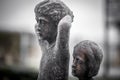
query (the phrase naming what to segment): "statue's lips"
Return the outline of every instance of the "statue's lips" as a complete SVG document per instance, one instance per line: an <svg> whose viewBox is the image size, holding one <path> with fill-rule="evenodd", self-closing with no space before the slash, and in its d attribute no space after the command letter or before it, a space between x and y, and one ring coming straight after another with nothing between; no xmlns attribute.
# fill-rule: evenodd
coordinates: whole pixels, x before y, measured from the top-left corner
<svg viewBox="0 0 120 80"><path fill-rule="evenodd" d="M42 34L40 30L37 30L37 32L38 36L42 36Z"/></svg>
<svg viewBox="0 0 120 80"><path fill-rule="evenodd" d="M39 33L39 36L42 36L42 33Z"/></svg>

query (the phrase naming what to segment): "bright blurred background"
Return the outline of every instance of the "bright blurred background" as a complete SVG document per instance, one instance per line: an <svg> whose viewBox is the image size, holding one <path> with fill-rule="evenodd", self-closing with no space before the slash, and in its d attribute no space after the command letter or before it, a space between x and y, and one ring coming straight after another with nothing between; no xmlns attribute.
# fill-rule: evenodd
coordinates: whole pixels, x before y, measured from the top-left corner
<svg viewBox="0 0 120 80"><path fill-rule="evenodd" d="M43 0L0 0L0 80L36 80L39 69L39 65L42 53L39 45L37 39L34 28L35 22L36 24L34 10L35 5L39 3L39 2ZM97 79L95 80L120 80L120 0L65 0L64 3L73 11L74 15L74 21L72 24L72 26L70 34L70 64L69 72L70 76L69 80L77 80L76 78L71 75L71 71L72 57L73 47L78 43L83 40L91 40L98 43L103 49L104 53L104 57L99 73L95 78Z"/></svg>

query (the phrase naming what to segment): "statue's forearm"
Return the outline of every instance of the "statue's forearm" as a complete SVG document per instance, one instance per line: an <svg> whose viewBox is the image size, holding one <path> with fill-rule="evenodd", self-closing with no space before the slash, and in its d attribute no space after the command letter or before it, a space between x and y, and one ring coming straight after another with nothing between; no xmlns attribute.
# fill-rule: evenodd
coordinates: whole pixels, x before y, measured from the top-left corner
<svg viewBox="0 0 120 80"><path fill-rule="evenodd" d="M64 50L68 50L69 46L68 48L69 42L69 34L72 20L71 16L67 15L65 17L61 19L58 25L58 32L56 40L56 48L60 50L60 49Z"/></svg>
<svg viewBox="0 0 120 80"><path fill-rule="evenodd" d="M68 48L69 42L69 36L70 28L71 24L66 23L59 26L60 27L58 31L58 37L57 35L56 45L57 49L64 49Z"/></svg>

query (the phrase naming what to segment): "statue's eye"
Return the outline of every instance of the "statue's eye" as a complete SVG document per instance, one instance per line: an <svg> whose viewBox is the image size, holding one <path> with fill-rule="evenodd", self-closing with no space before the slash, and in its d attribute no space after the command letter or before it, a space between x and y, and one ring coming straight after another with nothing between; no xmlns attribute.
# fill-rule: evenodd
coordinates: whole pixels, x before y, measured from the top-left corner
<svg viewBox="0 0 120 80"><path fill-rule="evenodd" d="M42 23L42 20L38 20L39 23Z"/></svg>
<svg viewBox="0 0 120 80"><path fill-rule="evenodd" d="M84 62L78 58L76 58L76 62L79 64L83 64Z"/></svg>
<svg viewBox="0 0 120 80"><path fill-rule="evenodd" d="M77 63L79 60L79 58L76 58Z"/></svg>
<svg viewBox="0 0 120 80"><path fill-rule="evenodd" d="M84 64L85 62L83 60L79 60L79 64Z"/></svg>
<svg viewBox="0 0 120 80"><path fill-rule="evenodd" d="M48 23L44 20L39 20L39 23L41 24L45 24Z"/></svg>
<svg viewBox="0 0 120 80"><path fill-rule="evenodd" d="M45 24L49 22L46 18L42 17L38 17L40 18L36 18L37 23L41 24Z"/></svg>
<svg viewBox="0 0 120 80"><path fill-rule="evenodd" d="M83 61L79 60L79 64L83 64Z"/></svg>

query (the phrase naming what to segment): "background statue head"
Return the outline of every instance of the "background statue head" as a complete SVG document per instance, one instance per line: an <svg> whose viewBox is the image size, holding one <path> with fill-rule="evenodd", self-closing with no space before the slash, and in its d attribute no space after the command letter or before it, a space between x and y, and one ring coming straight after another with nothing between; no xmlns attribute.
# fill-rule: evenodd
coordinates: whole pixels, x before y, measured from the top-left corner
<svg viewBox="0 0 120 80"><path fill-rule="evenodd" d="M74 47L73 59L72 72L73 75L79 78L83 77L87 78L91 78L96 75L97 75L97 74L99 70L100 65L103 57L103 53L100 47L95 43L91 41L86 41L88 40L84 41L83 41L78 44Z"/></svg>
<svg viewBox="0 0 120 80"><path fill-rule="evenodd" d="M35 9L34 9L36 16L37 25L36 26L36 31L38 35L41 39L46 40L50 43L53 43L55 41L57 34L57 27L59 22L64 16L69 15L73 18L73 14L71 10L62 2L59 0L45 0L36 5Z"/></svg>

